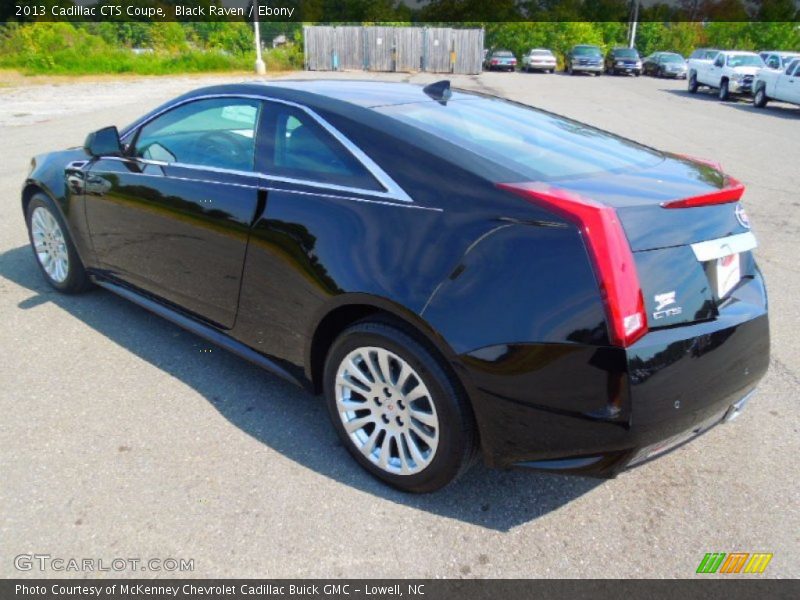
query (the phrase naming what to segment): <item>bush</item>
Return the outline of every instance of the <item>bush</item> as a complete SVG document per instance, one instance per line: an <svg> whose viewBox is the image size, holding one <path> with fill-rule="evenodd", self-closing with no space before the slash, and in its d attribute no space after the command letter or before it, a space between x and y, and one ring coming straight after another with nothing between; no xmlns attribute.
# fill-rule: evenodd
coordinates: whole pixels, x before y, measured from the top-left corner
<svg viewBox="0 0 800 600"><path fill-rule="evenodd" d="M147 32L146 39L141 30L113 28L104 23L99 26L76 26L68 22L54 23L39 22L34 24L12 25L0 28L0 68L16 69L27 75L48 74L67 74L71 75L127 73L149 75L252 70L255 59L251 32L245 24L233 24L205 31L207 40L196 35L187 37L185 28L177 23L155 23ZM264 60L269 70L283 70L301 68L303 63L301 46L292 45L265 51ZM151 46L150 51L138 54L115 38L119 35L125 36L135 33L136 42L147 40Z"/></svg>

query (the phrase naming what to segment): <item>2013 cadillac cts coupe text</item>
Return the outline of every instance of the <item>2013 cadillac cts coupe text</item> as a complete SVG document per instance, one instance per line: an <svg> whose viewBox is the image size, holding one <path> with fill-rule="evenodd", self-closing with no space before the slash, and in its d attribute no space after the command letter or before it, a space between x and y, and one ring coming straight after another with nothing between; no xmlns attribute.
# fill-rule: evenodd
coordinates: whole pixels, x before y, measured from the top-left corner
<svg viewBox="0 0 800 600"><path fill-rule="evenodd" d="M558 116L490 96L451 90L448 81L426 86L370 82L282 82L217 86L198 90L161 106L125 129L105 128L88 136L85 147L35 157L22 193L22 205L36 259L49 284L68 294L100 285L314 392L324 392L334 426L346 447L364 468L395 487L420 493L442 487L466 469L480 452L486 462L608 477L666 451L737 414L767 369L770 352L765 284L751 252L757 245L740 200L744 187L713 163L661 152Z"/></svg>

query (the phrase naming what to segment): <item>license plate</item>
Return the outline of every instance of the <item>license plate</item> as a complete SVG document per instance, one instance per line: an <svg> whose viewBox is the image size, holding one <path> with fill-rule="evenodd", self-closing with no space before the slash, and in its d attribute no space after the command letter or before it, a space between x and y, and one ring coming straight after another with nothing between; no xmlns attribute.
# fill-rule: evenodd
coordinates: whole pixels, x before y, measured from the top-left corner
<svg viewBox="0 0 800 600"><path fill-rule="evenodd" d="M718 298L724 298L739 282L741 277L740 258L740 253L734 253L717 259L715 268L717 295Z"/></svg>
<svg viewBox="0 0 800 600"><path fill-rule="evenodd" d="M626 68L626 72L629 73L633 70L630 68Z"/></svg>

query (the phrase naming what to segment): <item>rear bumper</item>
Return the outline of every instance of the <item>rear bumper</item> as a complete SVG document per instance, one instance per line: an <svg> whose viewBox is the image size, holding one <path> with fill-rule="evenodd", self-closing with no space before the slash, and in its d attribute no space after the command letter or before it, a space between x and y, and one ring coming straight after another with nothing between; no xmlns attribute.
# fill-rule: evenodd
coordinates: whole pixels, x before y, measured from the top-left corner
<svg viewBox="0 0 800 600"><path fill-rule="evenodd" d="M669 451L698 436L739 411L731 407L748 397L766 372L769 360L769 327L763 283L758 277L742 285L716 320L651 332L628 349L564 344L519 344L480 350L462 358L473 386L472 397L486 463L497 467L522 466L576 474L608 477Z"/></svg>

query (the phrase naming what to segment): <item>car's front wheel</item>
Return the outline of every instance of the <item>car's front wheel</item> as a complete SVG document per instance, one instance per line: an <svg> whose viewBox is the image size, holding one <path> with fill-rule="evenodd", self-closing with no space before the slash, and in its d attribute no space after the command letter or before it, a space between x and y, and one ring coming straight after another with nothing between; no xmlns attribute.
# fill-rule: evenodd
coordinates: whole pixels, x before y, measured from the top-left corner
<svg viewBox="0 0 800 600"><path fill-rule="evenodd" d="M61 292L76 293L84 291L92 286L59 212L50 198L42 193L37 193L31 199L27 207L26 216L30 243L39 266L45 278L50 285Z"/></svg>
<svg viewBox="0 0 800 600"><path fill-rule="evenodd" d="M729 88L729 84L727 80L723 80L720 85L718 96L720 101L725 101L729 100L730 96Z"/></svg>
<svg viewBox="0 0 800 600"><path fill-rule="evenodd" d="M324 388L327 404L335 427L346 448L366 470L396 488L410 492L432 492L448 484L468 468L472 461L476 444L474 419L470 407L459 386L442 361L428 348L399 326L379 321L363 321L347 329L337 338L328 354L324 371Z"/></svg>
<svg viewBox="0 0 800 600"><path fill-rule="evenodd" d="M688 78L688 82L687 89L688 87L688 92L693 94L698 91L698 84L696 74L692 73Z"/></svg>
<svg viewBox="0 0 800 600"><path fill-rule="evenodd" d="M758 108L762 108L766 106L768 99L764 87L761 87L756 91L753 102L754 106Z"/></svg>

